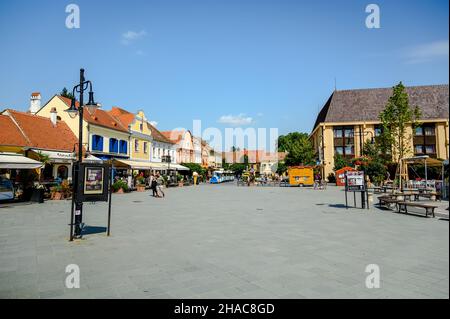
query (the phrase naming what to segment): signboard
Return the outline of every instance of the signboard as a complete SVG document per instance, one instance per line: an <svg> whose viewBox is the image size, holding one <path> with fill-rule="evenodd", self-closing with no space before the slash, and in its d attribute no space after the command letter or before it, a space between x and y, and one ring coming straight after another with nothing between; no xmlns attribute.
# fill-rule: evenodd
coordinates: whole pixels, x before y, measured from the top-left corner
<svg viewBox="0 0 450 319"><path fill-rule="evenodd" d="M364 172L362 171L348 171L345 173L346 179L346 191L357 192L364 192L365 190L365 185Z"/></svg>
<svg viewBox="0 0 450 319"><path fill-rule="evenodd" d="M103 193L104 172L104 168L102 167L86 167L85 169L84 188L83 192L85 195L88 194L96 194L98 195Z"/></svg>
<svg viewBox="0 0 450 319"><path fill-rule="evenodd" d="M77 196L80 196L82 202L86 201L90 202L97 201L108 201L109 184L110 172L110 165L101 163L81 163L79 169L81 180L79 184Z"/></svg>

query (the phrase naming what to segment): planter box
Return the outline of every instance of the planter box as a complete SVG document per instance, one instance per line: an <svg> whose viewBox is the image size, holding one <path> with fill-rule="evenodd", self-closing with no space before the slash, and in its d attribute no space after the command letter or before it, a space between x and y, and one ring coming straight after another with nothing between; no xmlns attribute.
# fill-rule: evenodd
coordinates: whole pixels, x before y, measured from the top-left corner
<svg viewBox="0 0 450 319"><path fill-rule="evenodd" d="M118 194L124 194L124 192L123 188L118 189L115 193Z"/></svg>
<svg viewBox="0 0 450 319"><path fill-rule="evenodd" d="M137 186L136 188L138 192L144 192L145 190L145 186Z"/></svg>

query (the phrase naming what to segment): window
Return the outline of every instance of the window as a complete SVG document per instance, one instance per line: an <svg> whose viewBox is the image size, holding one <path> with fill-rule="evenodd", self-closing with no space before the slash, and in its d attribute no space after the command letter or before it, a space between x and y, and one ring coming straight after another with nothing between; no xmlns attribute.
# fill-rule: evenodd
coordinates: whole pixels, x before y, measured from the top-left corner
<svg viewBox="0 0 450 319"><path fill-rule="evenodd" d="M152 157L155 158L156 156L155 147L153 147L152 150Z"/></svg>
<svg viewBox="0 0 450 319"><path fill-rule="evenodd" d="M103 151L103 137L99 135L92 135L92 150L95 151Z"/></svg>
<svg viewBox="0 0 450 319"><path fill-rule="evenodd" d="M334 128L334 136L335 154L339 154L345 157L354 157L354 129L351 125L346 127L338 127Z"/></svg>
<svg viewBox="0 0 450 319"><path fill-rule="evenodd" d="M143 129L143 124L141 122L140 126L140 130L142 133Z"/></svg>
<svg viewBox="0 0 450 319"><path fill-rule="evenodd" d="M146 155L147 153L147 142L144 142L143 145L143 150Z"/></svg>
<svg viewBox="0 0 450 319"><path fill-rule="evenodd" d="M139 142L136 138L134 141L134 146L135 152L139 152Z"/></svg>
<svg viewBox="0 0 450 319"><path fill-rule="evenodd" d="M433 124L423 124L422 126L415 129L413 143L414 141L414 149L415 155L428 155L431 157L436 157L436 146L435 125Z"/></svg>
<svg viewBox="0 0 450 319"><path fill-rule="evenodd" d="M127 141L121 140L119 146L119 153L123 154L127 154Z"/></svg>
<svg viewBox="0 0 450 319"><path fill-rule="evenodd" d="M109 152L112 153L118 153L118 140L114 138L110 138L109 141Z"/></svg>

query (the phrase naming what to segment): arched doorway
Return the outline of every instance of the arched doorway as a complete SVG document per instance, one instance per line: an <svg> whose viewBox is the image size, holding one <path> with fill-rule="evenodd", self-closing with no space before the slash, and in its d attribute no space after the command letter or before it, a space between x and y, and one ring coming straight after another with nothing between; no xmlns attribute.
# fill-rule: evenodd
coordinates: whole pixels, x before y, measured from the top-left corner
<svg viewBox="0 0 450 319"><path fill-rule="evenodd" d="M57 172L57 177L63 180L68 178L68 167L64 165L62 165L58 167Z"/></svg>

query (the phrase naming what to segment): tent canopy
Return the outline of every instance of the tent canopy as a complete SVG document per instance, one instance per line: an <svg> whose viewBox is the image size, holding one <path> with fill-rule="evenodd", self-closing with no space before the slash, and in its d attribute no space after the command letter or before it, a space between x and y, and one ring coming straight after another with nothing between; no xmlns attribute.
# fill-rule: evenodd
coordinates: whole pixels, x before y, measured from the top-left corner
<svg viewBox="0 0 450 319"><path fill-rule="evenodd" d="M441 160L431 158L427 155L422 155L424 156L416 156L407 158L403 158L402 160L404 164L425 164L429 167L435 166L436 167L440 167L445 163Z"/></svg>
<svg viewBox="0 0 450 319"><path fill-rule="evenodd" d="M43 163L23 156L19 154L11 153L0 153L0 169L35 169L43 167L44 165Z"/></svg>
<svg viewBox="0 0 450 319"><path fill-rule="evenodd" d="M169 163L158 163L152 162L138 161L119 159L115 159L114 162L114 166L117 168L122 167L131 168L129 169L148 170L168 170L166 169L175 170L189 170L189 168L183 166L178 164L173 163L167 164Z"/></svg>

